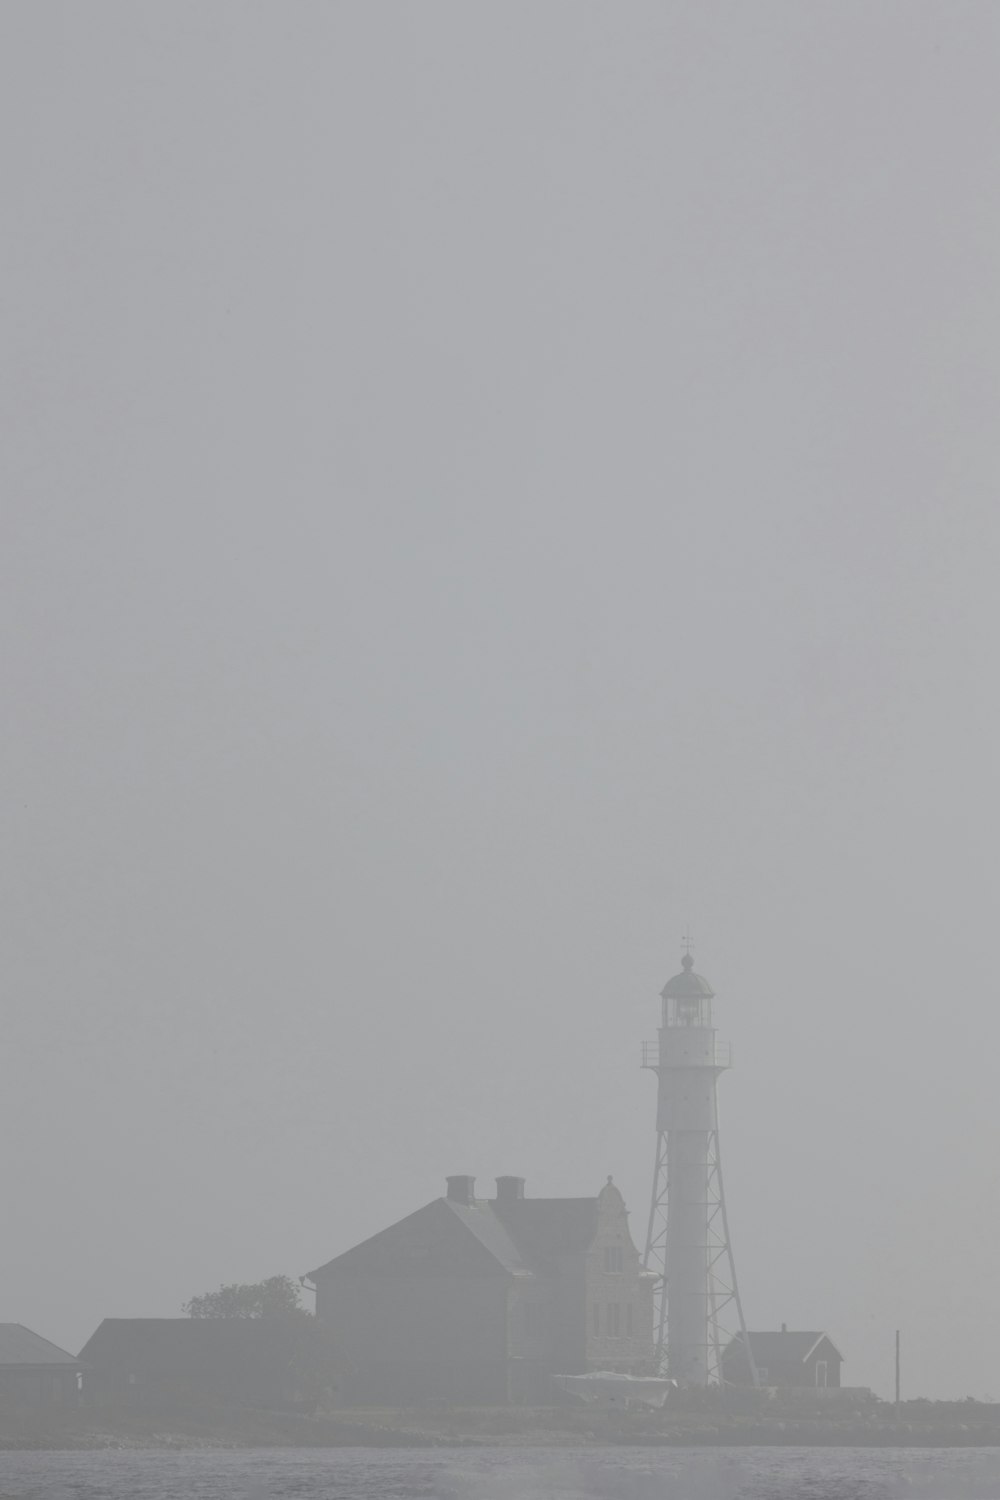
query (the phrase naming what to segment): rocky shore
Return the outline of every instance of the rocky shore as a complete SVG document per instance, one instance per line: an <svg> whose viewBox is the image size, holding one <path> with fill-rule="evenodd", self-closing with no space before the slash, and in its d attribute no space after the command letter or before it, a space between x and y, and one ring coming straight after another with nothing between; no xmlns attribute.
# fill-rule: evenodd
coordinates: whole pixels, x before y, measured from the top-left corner
<svg viewBox="0 0 1000 1500"><path fill-rule="evenodd" d="M572 1448L597 1445L667 1446L1000 1447L1000 1407L975 1403L908 1403L897 1419L891 1407L874 1401L869 1408L841 1413L793 1410L735 1412L718 1409L617 1412L586 1408L483 1408L391 1411L373 1410L310 1415L256 1411L178 1411L167 1414L77 1412L55 1423L0 1423L0 1450L211 1449L364 1447L368 1448L517 1447Z"/></svg>

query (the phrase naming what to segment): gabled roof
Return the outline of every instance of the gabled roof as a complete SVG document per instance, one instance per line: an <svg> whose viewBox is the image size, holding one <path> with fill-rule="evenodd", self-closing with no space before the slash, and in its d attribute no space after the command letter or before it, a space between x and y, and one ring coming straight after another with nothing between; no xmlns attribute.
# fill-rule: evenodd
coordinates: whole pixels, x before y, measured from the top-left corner
<svg viewBox="0 0 1000 1500"><path fill-rule="evenodd" d="M466 1203L441 1197L308 1274L312 1278L332 1272L355 1274L446 1274L450 1272L473 1274L545 1274L551 1272L562 1258L586 1252L598 1230L598 1198L482 1200Z"/></svg>
<svg viewBox="0 0 1000 1500"><path fill-rule="evenodd" d="M824 1340L828 1342L835 1355L842 1360L842 1355L825 1332L787 1330L783 1331L748 1331L747 1335L755 1364L764 1368L784 1363L805 1363ZM742 1345L742 1335L737 1335L730 1343L725 1352L726 1356L738 1353Z"/></svg>
<svg viewBox="0 0 1000 1500"><path fill-rule="evenodd" d="M72 1355L18 1323L0 1323L0 1366L47 1366L62 1365L77 1366L78 1360Z"/></svg>
<svg viewBox="0 0 1000 1500"><path fill-rule="evenodd" d="M332 1272L367 1275L389 1275L500 1274L525 1269L513 1243L486 1203L462 1204L440 1197L308 1274L311 1279Z"/></svg>
<svg viewBox="0 0 1000 1500"><path fill-rule="evenodd" d="M598 1203L596 1198L560 1199L525 1199L491 1203L491 1207L532 1269L543 1272L552 1269L557 1261L564 1257L586 1252L593 1240L598 1226Z"/></svg>
<svg viewBox="0 0 1000 1500"><path fill-rule="evenodd" d="M303 1341L314 1336L313 1319L301 1318L244 1318L104 1319L82 1350L79 1359L97 1370L116 1370L145 1375L166 1375L215 1374L243 1370L247 1362L285 1364Z"/></svg>
<svg viewBox="0 0 1000 1500"><path fill-rule="evenodd" d="M444 1199L448 1209L455 1215L463 1226L472 1233L482 1246L511 1274L530 1273L531 1267L526 1262L522 1250L510 1233L509 1228L497 1214L493 1203L480 1200L468 1205Z"/></svg>

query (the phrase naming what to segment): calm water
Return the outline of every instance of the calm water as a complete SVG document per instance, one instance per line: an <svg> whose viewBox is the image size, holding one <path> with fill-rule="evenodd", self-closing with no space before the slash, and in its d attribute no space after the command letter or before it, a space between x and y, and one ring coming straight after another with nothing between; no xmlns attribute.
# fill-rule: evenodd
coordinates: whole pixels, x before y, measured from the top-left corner
<svg viewBox="0 0 1000 1500"><path fill-rule="evenodd" d="M514 1500L770 1500L1000 1500L1000 1449L957 1450L757 1449L662 1450L609 1448L567 1451L493 1449L471 1450L269 1450L229 1453L0 1453L0 1500L257 1500Z"/></svg>

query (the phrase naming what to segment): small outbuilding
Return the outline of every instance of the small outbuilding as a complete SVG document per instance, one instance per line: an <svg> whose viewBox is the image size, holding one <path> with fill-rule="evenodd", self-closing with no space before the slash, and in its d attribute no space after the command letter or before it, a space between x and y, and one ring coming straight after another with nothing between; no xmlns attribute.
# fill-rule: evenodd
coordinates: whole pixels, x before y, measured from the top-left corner
<svg viewBox="0 0 1000 1500"><path fill-rule="evenodd" d="M223 1406L286 1409L314 1404L331 1378L326 1372L328 1339L309 1314L299 1318L229 1319L176 1318L172 1319L104 1319L80 1353L87 1368L85 1387L87 1403L107 1408L171 1409L209 1402Z"/></svg>
<svg viewBox="0 0 1000 1500"><path fill-rule="evenodd" d="M759 1385L766 1387L828 1389L840 1388L840 1374L843 1357L826 1333L817 1331L794 1331L783 1325L779 1332L755 1331L746 1333ZM742 1335L737 1335L724 1350L722 1365L724 1382L735 1385L751 1385L754 1379Z"/></svg>
<svg viewBox="0 0 1000 1500"><path fill-rule="evenodd" d="M69 1409L77 1403L81 1366L78 1359L19 1323L0 1323L0 1414L10 1414Z"/></svg>

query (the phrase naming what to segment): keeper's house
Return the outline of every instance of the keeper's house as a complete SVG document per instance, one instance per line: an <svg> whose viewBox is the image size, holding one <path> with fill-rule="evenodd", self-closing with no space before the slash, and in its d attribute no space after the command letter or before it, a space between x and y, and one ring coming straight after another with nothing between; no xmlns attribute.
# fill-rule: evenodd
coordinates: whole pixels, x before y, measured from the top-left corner
<svg viewBox="0 0 1000 1500"><path fill-rule="evenodd" d="M647 1374L653 1361L652 1310L654 1275L644 1272L629 1232L625 1201L610 1179L595 1198L526 1198L523 1178L498 1177L494 1199L477 1199L473 1177L452 1176L444 1195L309 1274L316 1290L318 1319L331 1332L341 1404L396 1406L442 1401L468 1405L551 1402L553 1394L550 1375L600 1370Z"/></svg>

